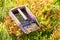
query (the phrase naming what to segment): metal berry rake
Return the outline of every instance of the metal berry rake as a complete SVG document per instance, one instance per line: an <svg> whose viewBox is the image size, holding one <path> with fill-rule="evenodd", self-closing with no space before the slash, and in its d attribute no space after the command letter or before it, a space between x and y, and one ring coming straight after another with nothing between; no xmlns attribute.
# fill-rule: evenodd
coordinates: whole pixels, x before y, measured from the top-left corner
<svg viewBox="0 0 60 40"><path fill-rule="evenodd" d="M12 19L12 20L16 21L15 22L21 29L24 33L29 34L31 32L35 31L40 28L40 26L37 20L30 10L25 6L21 6L14 8L9 11L9 15Z"/></svg>

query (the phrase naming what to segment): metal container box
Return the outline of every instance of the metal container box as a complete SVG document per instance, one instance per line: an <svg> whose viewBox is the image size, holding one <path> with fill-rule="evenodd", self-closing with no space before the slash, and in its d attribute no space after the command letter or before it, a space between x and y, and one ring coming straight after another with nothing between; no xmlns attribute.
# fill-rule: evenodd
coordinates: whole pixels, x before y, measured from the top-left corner
<svg viewBox="0 0 60 40"><path fill-rule="evenodd" d="M14 8L9 11L9 15L12 19L12 20L16 21L15 22L21 29L24 33L29 34L31 32L35 31L40 28L40 26L36 18L29 9L25 6L21 6Z"/></svg>

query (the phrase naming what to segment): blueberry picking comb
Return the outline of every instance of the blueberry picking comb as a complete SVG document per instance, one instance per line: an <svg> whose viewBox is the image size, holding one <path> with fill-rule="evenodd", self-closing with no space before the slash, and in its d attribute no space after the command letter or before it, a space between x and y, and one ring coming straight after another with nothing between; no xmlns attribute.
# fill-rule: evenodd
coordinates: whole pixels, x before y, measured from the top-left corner
<svg viewBox="0 0 60 40"><path fill-rule="evenodd" d="M21 29L24 33L29 34L29 33L37 30L41 27L40 26L36 18L29 9L25 6L22 6L14 8L9 11L9 15L12 19L12 20L16 21L15 22Z"/></svg>

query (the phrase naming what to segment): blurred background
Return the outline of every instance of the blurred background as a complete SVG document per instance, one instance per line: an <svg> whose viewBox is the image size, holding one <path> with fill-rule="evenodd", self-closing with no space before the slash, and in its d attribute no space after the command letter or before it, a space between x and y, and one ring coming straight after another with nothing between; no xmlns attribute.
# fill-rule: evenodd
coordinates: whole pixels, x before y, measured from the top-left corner
<svg viewBox="0 0 60 40"><path fill-rule="evenodd" d="M0 0L0 40L60 40L60 0ZM41 28L38 30L27 35L25 33L24 35L20 28L16 25L14 21L12 20L11 19L8 14L10 9L14 8L15 7L22 6L20 5L24 5L27 6L36 17L39 23L41 24Z"/></svg>

